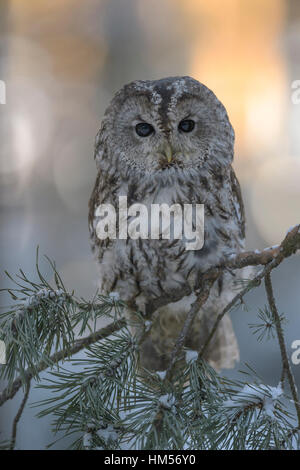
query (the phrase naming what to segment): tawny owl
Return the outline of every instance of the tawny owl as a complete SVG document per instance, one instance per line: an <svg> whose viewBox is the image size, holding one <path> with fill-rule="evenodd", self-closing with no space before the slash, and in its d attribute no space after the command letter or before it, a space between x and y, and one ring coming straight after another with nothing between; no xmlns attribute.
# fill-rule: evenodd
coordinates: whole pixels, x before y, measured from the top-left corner
<svg viewBox="0 0 300 470"><path fill-rule="evenodd" d="M151 331L141 348L141 362L144 367L153 370L165 370L176 339L181 330L186 313L195 298L194 290L203 272L217 264L228 255L242 251L244 247L245 229L244 210L239 184L231 165L234 151L234 132L225 109L214 93L204 85L189 77L170 77L152 81L135 81L125 86L116 94L107 110L100 130L96 138L95 156L98 174L89 205L89 224L93 250L100 265L100 287L103 293L117 291L122 299L148 316L152 321ZM99 240L96 229L98 219L97 208L100 204L109 203L118 210L119 196L127 196L127 204L141 203L148 207L152 204L204 204L204 244L201 250L187 250L183 239L108 238ZM185 345L188 349L199 350L219 312L233 296L233 277L227 272L213 287L203 310L199 312ZM232 367L239 356L237 344L230 318L224 317L205 357L216 369Z"/></svg>

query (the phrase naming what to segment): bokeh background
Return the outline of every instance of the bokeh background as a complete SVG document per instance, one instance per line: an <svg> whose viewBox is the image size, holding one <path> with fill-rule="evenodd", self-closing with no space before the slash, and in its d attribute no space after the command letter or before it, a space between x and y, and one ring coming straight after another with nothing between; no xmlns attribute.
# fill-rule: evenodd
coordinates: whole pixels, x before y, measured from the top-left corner
<svg viewBox="0 0 300 470"><path fill-rule="evenodd" d="M14 273L21 267L31 276L33 272L36 248L53 258L68 287L89 298L96 290L97 271L90 252L87 221L87 205L96 175L93 153L94 139L106 106L114 93L126 82L137 79L152 79L173 75L191 75L211 88L225 105L236 132L236 153L234 166L242 187L247 213L247 247L260 249L280 242L287 229L300 221L300 104L293 103L293 83L300 78L300 1L294 0L63 0L0 0L0 79L6 82L6 105L0 105L0 244L1 287L8 285L2 274L5 269ZM247 325L254 322L256 313L266 302L263 289L258 289L247 297L248 312L237 309L232 316L240 343L241 362L235 370L225 373L235 378L245 362L251 364L268 384L277 385L281 371L280 358L276 341L258 344ZM274 274L275 290L279 308L289 319L286 329L287 347L291 355L291 342L300 338L300 257L296 256L283 264ZM18 434L17 449L43 449L52 439L48 417L38 421L34 417L36 410L28 408L23 415ZM0 410L0 440L9 436L13 417L21 398L20 394ZM41 391L33 390L30 397L30 403L43 396ZM293 366L299 384L300 380L300 366ZM66 446L65 442L56 444L57 449Z"/></svg>

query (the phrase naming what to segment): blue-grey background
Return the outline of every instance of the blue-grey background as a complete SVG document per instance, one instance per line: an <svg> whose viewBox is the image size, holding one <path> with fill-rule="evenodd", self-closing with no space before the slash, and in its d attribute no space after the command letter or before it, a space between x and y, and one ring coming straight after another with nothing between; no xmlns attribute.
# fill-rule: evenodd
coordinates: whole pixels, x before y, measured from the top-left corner
<svg viewBox="0 0 300 470"><path fill-rule="evenodd" d="M0 79L6 82L6 105L0 105L0 236L1 250L0 254L1 288L9 284L2 274L5 269L13 273L21 267L33 276L36 247L56 261L58 269L69 288L86 297L92 296L96 288L96 268L90 253L87 222L87 204L96 174L93 158L94 138L104 111L113 93L125 83L135 79L152 79L172 75L191 75L211 88L225 104L236 132L235 168L241 184L246 205L247 223L247 247L260 249L280 242L288 228L300 222L300 105L292 104L293 82L300 79L300 3L295 0L185 0L48 0L0 0ZM235 378L245 362L251 364L268 384L276 385L280 379L281 366L277 341L257 343L247 325L255 321L256 312L266 303L263 287L247 296L248 313L238 308L232 315L240 346L241 362L236 370L225 373ZM286 340L290 355L292 341L300 338L299 306L300 302L300 257L295 255L274 272L274 286L279 309L287 315ZM52 439L49 418L35 419L35 410L27 407L20 423L17 442L18 449L43 449ZM10 435L12 420L21 399L20 394L0 409L0 440ZM44 392L32 389L30 402L45 396ZM300 365L292 367L300 384ZM67 444L60 442L55 446L62 449ZM45 264L45 274L51 274Z"/></svg>

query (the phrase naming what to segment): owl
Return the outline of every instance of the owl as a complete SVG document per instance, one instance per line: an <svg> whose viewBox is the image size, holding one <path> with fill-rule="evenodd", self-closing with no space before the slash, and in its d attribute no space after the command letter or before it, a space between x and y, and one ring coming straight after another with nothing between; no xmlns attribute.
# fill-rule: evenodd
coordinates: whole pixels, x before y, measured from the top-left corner
<svg viewBox="0 0 300 470"><path fill-rule="evenodd" d="M211 90L191 77L170 77L152 81L135 81L126 85L115 95L106 111L95 145L95 157L98 173L89 204L89 225L92 248L99 264L99 286L103 294L118 292L121 299L125 301L131 310L138 309L149 321L150 331L140 348L140 360L143 367L153 371L163 371L167 368L174 345L181 330L188 311L195 298L195 290L204 272L223 261L226 257L244 251L245 221L243 203L239 183L231 166L234 152L234 133L225 108ZM97 209L102 204L110 204L118 210L120 196L126 196L128 206L137 203L150 207L154 204L179 204L182 208L186 204L204 204L204 244L200 250L187 250L183 239L119 238L110 237L99 239L96 228L99 221ZM208 300L198 313L185 343L186 348L196 351L200 350L218 314L233 297L235 280L232 273L225 272L211 290ZM216 369L231 368L239 358L238 346L230 318L225 315L204 357Z"/></svg>

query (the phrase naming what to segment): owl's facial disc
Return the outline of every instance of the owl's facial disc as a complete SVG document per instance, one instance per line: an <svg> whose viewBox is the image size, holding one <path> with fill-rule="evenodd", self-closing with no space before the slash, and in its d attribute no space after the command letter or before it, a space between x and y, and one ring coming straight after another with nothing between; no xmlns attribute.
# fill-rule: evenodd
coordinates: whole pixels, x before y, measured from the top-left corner
<svg viewBox="0 0 300 470"><path fill-rule="evenodd" d="M225 110L214 94L204 86L189 78L183 77L151 82L135 82L127 87L117 98L120 104L112 116L111 148L113 157L117 162L119 170L126 175L132 172L141 177L149 177L161 174L171 176L176 174L202 171L204 167L215 167L219 169L224 167L232 161L234 135Z"/></svg>
<svg viewBox="0 0 300 470"><path fill-rule="evenodd" d="M151 114L142 110L142 112L132 117L127 128L134 142L134 151L129 153L134 161L134 168L147 171L147 173L154 173L171 169L174 171L188 167L192 165L191 158L193 152L195 136L193 137L197 130L197 121L190 113L179 116L173 121L167 118L163 123L159 114L154 112Z"/></svg>

